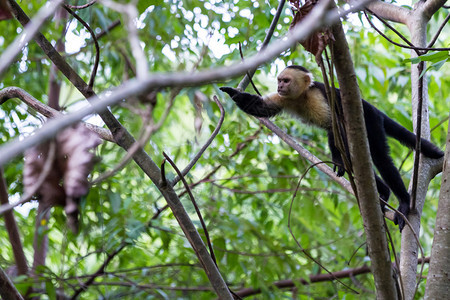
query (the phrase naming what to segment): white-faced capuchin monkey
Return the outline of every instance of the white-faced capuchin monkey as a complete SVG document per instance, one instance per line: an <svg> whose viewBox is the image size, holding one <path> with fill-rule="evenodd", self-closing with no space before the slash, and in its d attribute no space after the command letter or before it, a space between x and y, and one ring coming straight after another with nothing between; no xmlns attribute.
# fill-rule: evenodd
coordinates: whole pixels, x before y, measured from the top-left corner
<svg viewBox="0 0 450 300"><path fill-rule="evenodd" d="M299 118L305 123L317 126L326 130L328 134L328 140L333 162L337 165L337 176L343 176L345 172L341 155L335 144L335 139L333 134L331 118L331 110L328 103L324 83L312 81L312 75L305 67L292 65L288 67L278 75L278 92L263 97L242 92L230 87L219 88L230 95L240 109L249 114L258 117L273 117L284 110ZM390 118L385 114L366 101L362 99L366 127L372 159L382 178L376 177L377 188L381 199L388 201L391 189L399 201L398 211L407 216L410 210L410 197L400 175L389 154L389 148L386 136L392 137L414 150L417 136ZM427 140L421 139L421 152L427 157L436 159L441 158L444 154L441 150ZM393 222L399 225L400 232L406 223L400 215L396 214ZM337 106L341 107L340 91L336 89ZM347 144L346 136L342 136L343 142ZM350 157L347 145L346 156Z"/></svg>

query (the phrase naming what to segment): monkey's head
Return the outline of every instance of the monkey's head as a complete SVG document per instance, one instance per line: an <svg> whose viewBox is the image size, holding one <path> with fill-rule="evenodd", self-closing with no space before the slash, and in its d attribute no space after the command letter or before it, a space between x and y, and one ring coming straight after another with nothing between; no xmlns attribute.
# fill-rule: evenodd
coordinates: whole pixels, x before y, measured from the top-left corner
<svg viewBox="0 0 450 300"><path fill-rule="evenodd" d="M292 65L284 69L278 76L278 89L277 91L280 96L287 99L295 99L297 98L308 89L312 82L312 74L305 68L301 66Z"/></svg>

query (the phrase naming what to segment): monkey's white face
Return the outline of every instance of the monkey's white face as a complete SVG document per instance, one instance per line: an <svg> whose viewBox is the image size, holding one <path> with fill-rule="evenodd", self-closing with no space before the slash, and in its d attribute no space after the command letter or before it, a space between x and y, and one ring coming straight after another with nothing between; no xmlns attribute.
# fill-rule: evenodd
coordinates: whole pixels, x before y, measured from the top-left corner
<svg viewBox="0 0 450 300"><path fill-rule="evenodd" d="M311 82L310 74L294 69L285 69L279 74L278 78L278 87L277 91L280 96L287 98L296 98L300 96L303 92L307 90Z"/></svg>
<svg viewBox="0 0 450 300"><path fill-rule="evenodd" d="M291 94L291 90L290 89L292 82L292 78L286 74L283 75L283 71L278 77L278 87L277 91L280 96L287 96Z"/></svg>

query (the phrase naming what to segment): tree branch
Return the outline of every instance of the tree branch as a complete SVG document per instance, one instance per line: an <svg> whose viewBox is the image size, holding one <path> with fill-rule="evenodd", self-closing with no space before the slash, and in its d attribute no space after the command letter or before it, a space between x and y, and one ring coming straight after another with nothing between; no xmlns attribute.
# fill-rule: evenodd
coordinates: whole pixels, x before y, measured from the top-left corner
<svg viewBox="0 0 450 300"><path fill-rule="evenodd" d="M1 267L0 268L0 295L3 299L14 300L23 300L23 298L20 293L19 293L10 279Z"/></svg>
<svg viewBox="0 0 450 300"><path fill-rule="evenodd" d="M104 274L106 268L113 258L127 245L126 243L122 243L113 253L109 254L107 258L96 272L89 277L85 282L80 284L81 287L75 291L71 298L73 300L74 300L78 297L81 292L85 290L93 283L96 278Z"/></svg>
<svg viewBox="0 0 450 300"><path fill-rule="evenodd" d="M426 0L428 1L423 1L424 4L421 9L422 13L429 19L427 20L431 19L432 15L437 12L440 8L444 6L447 1L448 0Z"/></svg>
<svg viewBox="0 0 450 300"><path fill-rule="evenodd" d="M408 22L408 18L410 18L411 10L404 7L397 6L397 5L385 2L378 0L369 3L366 7L377 14L379 16L384 19L395 22L405 24L405 26ZM355 0L350 1L352 4Z"/></svg>
<svg viewBox="0 0 450 300"><path fill-rule="evenodd" d="M28 272L28 266L26 258L23 249L22 243L20 237L19 230L12 211L9 211L4 214L5 224L6 229L8 233L19 276L20 275L26 275ZM6 181L3 174L3 171L0 167L0 204L4 205L9 204L8 197L8 193L7 188Z"/></svg>
<svg viewBox="0 0 450 300"><path fill-rule="evenodd" d="M23 102L30 108L48 118L56 118L61 117L65 114L48 106L39 101L24 90L20 88L16 87L8 87L0 90L0 105L4 103L8 100L14 98L20 99ZM103 139L107 141L114 142L114 139L110 131L104 128L89 123L81 122L85 127L99 135Z"/></svg>
<svg viewBox="0 0 450 300"><path fill-rule="evenodd" d="M308 280L302 278L298 279L294 279L282 280L274 282L272 285L280 289L287 288L293 288L299 284L304 285L308 285L314 283L334 280L336 278L340 279L358 275L372 272L368 266L362 266L362 267L341 271L333 272L329 274L325 274L313 275L309 276ZM248 288L244 288L236 292L237 295L241 297L246 297L257 294L261 293L261 289Z"/></svg>
<svg viewBox="0 0 450 300"><path fill-rule="evenodd" d="M351 159L353 163L353 168L360 209L364 224L364 229L366 234L369 254L371 260L377 296L380 299L397 299L397 293L392 275L392 270L381 210L375 183L374 173L372 169L372 163L369 152L369 148L366 129L364 120L362 104L352 60L346 39L341 23L337 23L331 27L335 40L332 48L333 60L335 64L342 100L342 104ZM335 6L334 1L331 5Z"/></svg>
<svg viewBox="0 0 450 300"><path fill-rule="evenodd" d="M442 178L438 207L436 216L436 220L434 232L434 237L431 252L431 258L425 292L425 299L444 299L448 297L448 289L449 283L448 278L448 270L450 270L450 257L448 252L450 243L450 192L450 127L449 125L447 136L447 141Z"/></svg>
<svg viewBox="0 0 450 300"><path fill-rule="evenodd" d="M10 65L14 60L17 55L21 52L23 47L34 38L34 36L38 33L39 29L48 17L52 15L55 12L59 5L64 0L54 0L45 5L39 10L35 17L31 20L29 25L25 26L24 30L22 32L6 50L2 54L0 58L0 80L3 73ZM11 0L9 5L13 6L12 5Z"/></svg>
<svg viewBox="0 0 450 300"><path fill-rule="evenodd" d="M222 105L219 100L215 95L213 98L216 103L219 107L220 113L221 113L218 124L217 125L210 137L203 146L200 150L195 156L183 170L181 173L183 177L184 176L189 172L209 146L212 142L219 132L223 123L225 115L225 111ZM178 174L172 182L172 185L175 185L181 178Z"/></svg>

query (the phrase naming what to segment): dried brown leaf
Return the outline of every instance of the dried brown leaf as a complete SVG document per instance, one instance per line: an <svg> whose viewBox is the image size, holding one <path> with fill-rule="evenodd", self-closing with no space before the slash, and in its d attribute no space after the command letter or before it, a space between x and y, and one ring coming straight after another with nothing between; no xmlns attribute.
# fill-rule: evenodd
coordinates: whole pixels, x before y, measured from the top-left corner
<svg viewBox="0 0 450 300"><path fill-rule="evenodd" d="M35 189L34 185L38 180L43 171L43 168L47 159L54 159L52 167L46 176L45 180L38 190L37 194L39 201L48 206L64 206L68 220L67 221L70 228L75 231L77 230L78 210L78 202L80 198L88 193L89 185L87 178L92 169L95 162L95 157L91 150L100 144L101 140L96 134L90 131L86 127L79 125L75 125L60 132L56 138L56 153L55 157L48 157L49 144L47 143L30 149L25 153L24 180L25 191L28 192Z"/></svg>
<svg viewBox="0 0 450 300"><path fill-rule="evenodd" d="M27 194L36 189L35 185L39 180L40 177L43 172L44 165L48 159L53 159L48 157L49 149L49 144L46 143L29 149L25 153L24 176L23 180L25 191ZM53 166L46 176L44 181L38 189L37 194L39 201L48 206L64 205L65 201L65 194L64 190L60 184L61 182L62 174L60 170L55 166L55 162L52 162Z"/></svg>
<svg viewBox="0 0 450 300"><path fill-rule="evenodd" d="M88 193L89 184L87 178L95 162L94 155L90 150L98 146L101 142L100 138L85 127L78 124L77 126L68 128L60 133L57 138L58 150L58 163L64 174L64 189L68 197L78 198Z"/></svg>
<svg viewBox="0 0 450 300"><path fill-rule="evenodd" d="M329 28L321 28L310 35L309 37L299 43L305 48L305 50L313 54L318 59L330 41L334 41L334 37ZM290 30L291 29L301 22L311 11L318 2L318 0L306 0L304 5L302 7L300 1L296 0L297 1L290 1L295 9L294 14L294 18L290 26Z"/></svg>

